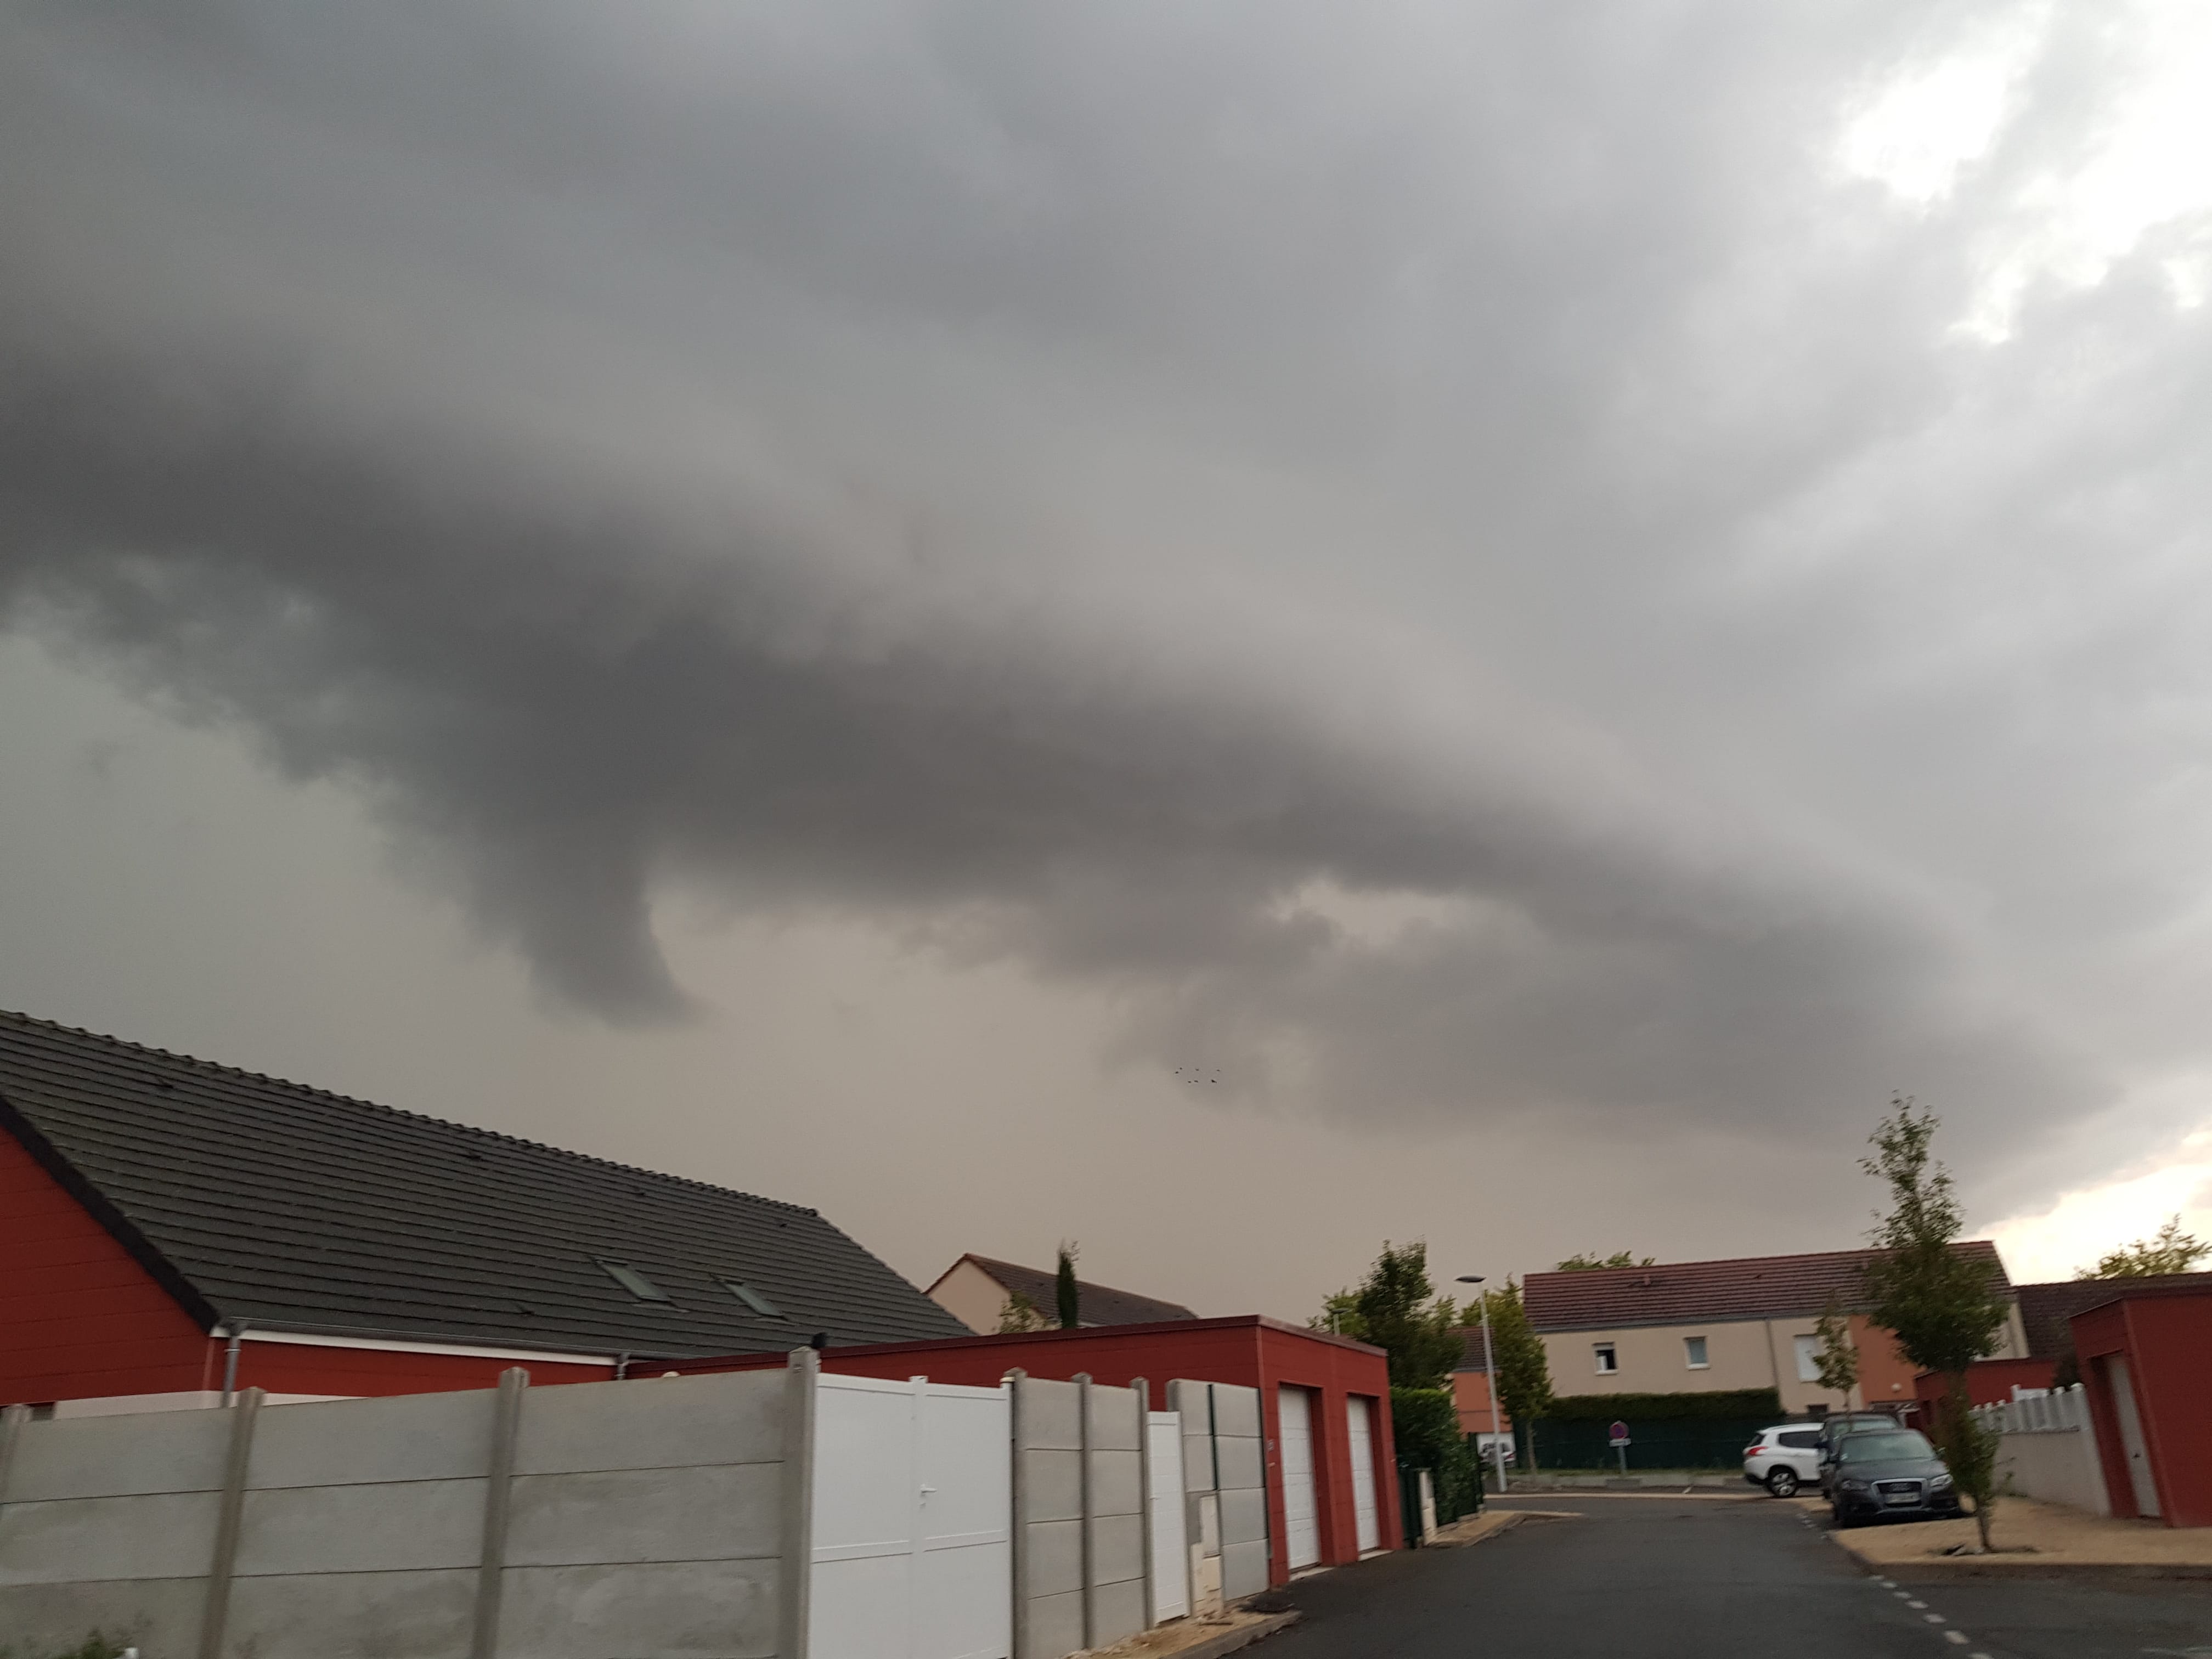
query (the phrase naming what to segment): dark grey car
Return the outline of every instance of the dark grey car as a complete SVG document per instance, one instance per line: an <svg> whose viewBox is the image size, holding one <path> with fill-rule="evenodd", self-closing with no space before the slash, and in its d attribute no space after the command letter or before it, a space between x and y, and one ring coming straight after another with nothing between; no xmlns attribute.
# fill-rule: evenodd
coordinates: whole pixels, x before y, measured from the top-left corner
<svg viewBox="0 0 2212 1659"><path fill-rule="evenodd" d="M1916 1431L1894 1429L1850 1434L1837 1443L1828 1474L1827 1493L1837 1526L1850 1527L1865 1521L1891 1518L1929 1519L1953 1517L1963 1513L1950 1474L1924 1436Z"/></svg>

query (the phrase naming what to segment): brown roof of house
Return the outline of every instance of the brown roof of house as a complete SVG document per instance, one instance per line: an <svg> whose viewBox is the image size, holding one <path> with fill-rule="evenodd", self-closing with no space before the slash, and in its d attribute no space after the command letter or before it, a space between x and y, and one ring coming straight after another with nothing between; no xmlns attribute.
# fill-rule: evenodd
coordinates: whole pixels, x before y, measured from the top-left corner
<svg viewBox="0 0 2212 1659"><path fill-rule="evenodd" d="M1833 1299L1848 1309L1863 1304L1863 1271L1881 1251L1856 1250L1594 1270L1530 1273L1522 1283L1523 1300L1531 1328L1539 1332L1557 1332L1818 1314ZM1987 1261L2000 1286L2010 1288L1996 1247L1986 1240L1954 1243L1953 1251Z"/></svg>
<svg viewBox="0 0 2212 1659"><path fill-rule="evenodd" d="M1085 1326L1105 1326L1189 1320L1198 1317L1192 1310L1179 1304L1079 1279L1079 1318ZM969 1253L963 1258L980 1267L1011 1294L1018 1293L1049 1318L1056 1308L1056 1278L1054 1271L1032 1268Z"/></svg>
<svg viewBox="0 0 2212 1659"><path fill-rule="evenodd" d="M1455 1371L1486 1374L1489 1368L1486 1357L1482 1328L1478 1325L1463 1328L1460 1334L1463 1339L1462 1355L1454 1368Z"/></svg>
<svg viewBox="0 0 2212 1659"><path fill-rule="evenodd" d="M2058 1358L2073 1351L2069 1320L2081 1312L2138 1291L2212 1290L2212 1272L2110 1279L2063 1281L2018 1286L2019 1303L2030 1357Z"/></svg>

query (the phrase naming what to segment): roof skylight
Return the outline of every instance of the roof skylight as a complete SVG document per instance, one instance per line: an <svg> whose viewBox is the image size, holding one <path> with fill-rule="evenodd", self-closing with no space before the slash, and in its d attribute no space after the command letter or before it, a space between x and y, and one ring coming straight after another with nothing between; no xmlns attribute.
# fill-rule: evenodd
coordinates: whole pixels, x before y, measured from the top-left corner
<svg viewBox="0 0 2212 1659"><path fill-rule="evenodd" d="M763 1294L746 1283L725 1277L719 1281L752 1311L764 1317L779 1318L783 1316L780 1310Z"/></svg>
<svg viewBox="0 0 2212 1659"><path fill-rule="evenodd" d="M641 1271L626 1262L604 1258L595 1258L597 1264L616 1281L640 1300L667 1303L671 1298Z"/></svg>

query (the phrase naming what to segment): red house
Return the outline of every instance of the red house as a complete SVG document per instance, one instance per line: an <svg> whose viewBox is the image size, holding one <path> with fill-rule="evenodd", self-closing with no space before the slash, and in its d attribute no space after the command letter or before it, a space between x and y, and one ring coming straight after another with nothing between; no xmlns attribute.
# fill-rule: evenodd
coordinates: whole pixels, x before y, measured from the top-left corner
<svg viewBox="0 0 2212 1659"><path fill-rule="evenodd" d="M2212 1415L2206 1411L2208 1376L2212 1376L2212 1291L2198 1285L2144 1287L2141 1280L2106 1283L2106 1301L2073 1316L2071 1325L2114 1515L2162 1518L2172 1527L2212 1526Z"/></svg>
<svg viewBox="0 0 2212 1659"><path fill-rule="evenodd" d="M805 1343L862 1344L965 1334L958 1321L813 1211L393 1109L3 1012L0 1018L0 1401L64 1414L218 1403L231 1388L258 1386L283 1399L383 1395L491 1386L506 1366L525 1364L537 1382L604 1379L687 1357Z"/></svg>
<svg viewBox="0 0 2212 1659"><path fill-rule="evenodd" d="M1016 1367L1040 1379L1068 1380L1079 1373L1120 1388L1146 1378L1154 1409L1167 1409L1165 1384L1174 1379L1233 1383L1258 1390L1263 1419L1271 1582L1279 1584L1305 1568L1350 1563L1361 1556L1355 1516L1360 1481L1370 1480L1381 1549L1402 1547L1386 1354L1364 1344L1255 1315L836 1348L822 1354L823 1370L895 1380L923 1375L934 1382L991 1387ZM671 1368L687 1372L777 1367L787 1363L782 1352L759 1352L683 1363Z"/></svg>

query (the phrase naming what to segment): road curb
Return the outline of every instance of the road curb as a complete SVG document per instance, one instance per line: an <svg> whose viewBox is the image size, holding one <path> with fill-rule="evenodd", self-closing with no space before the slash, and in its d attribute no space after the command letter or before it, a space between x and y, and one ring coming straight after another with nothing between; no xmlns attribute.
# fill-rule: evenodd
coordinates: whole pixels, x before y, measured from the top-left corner
<svg viewBox="0 0 2212 1659"><path fill-rule="evenodd" d="M1299 1623L1302 1614L1294 1610L1274 1615L1261 1623L1227 1632L1203 1643L1176 1651L1171 1659L1219 1659Z"/></svg>
<svg viewBox="0 0 2212 1659"><path fill-rule="evenodd" d="M1925 1557L1876 1562L1850 1547L1839 1535L1832 1531L1824 1534L1871 1577L1887 1577L1903 1582L1936 1583L1970 1578L1993 1580L2039 1578L2083 1581L2212 1581L2212 1563L2111 1563L1999 1557Z"/></svg>

